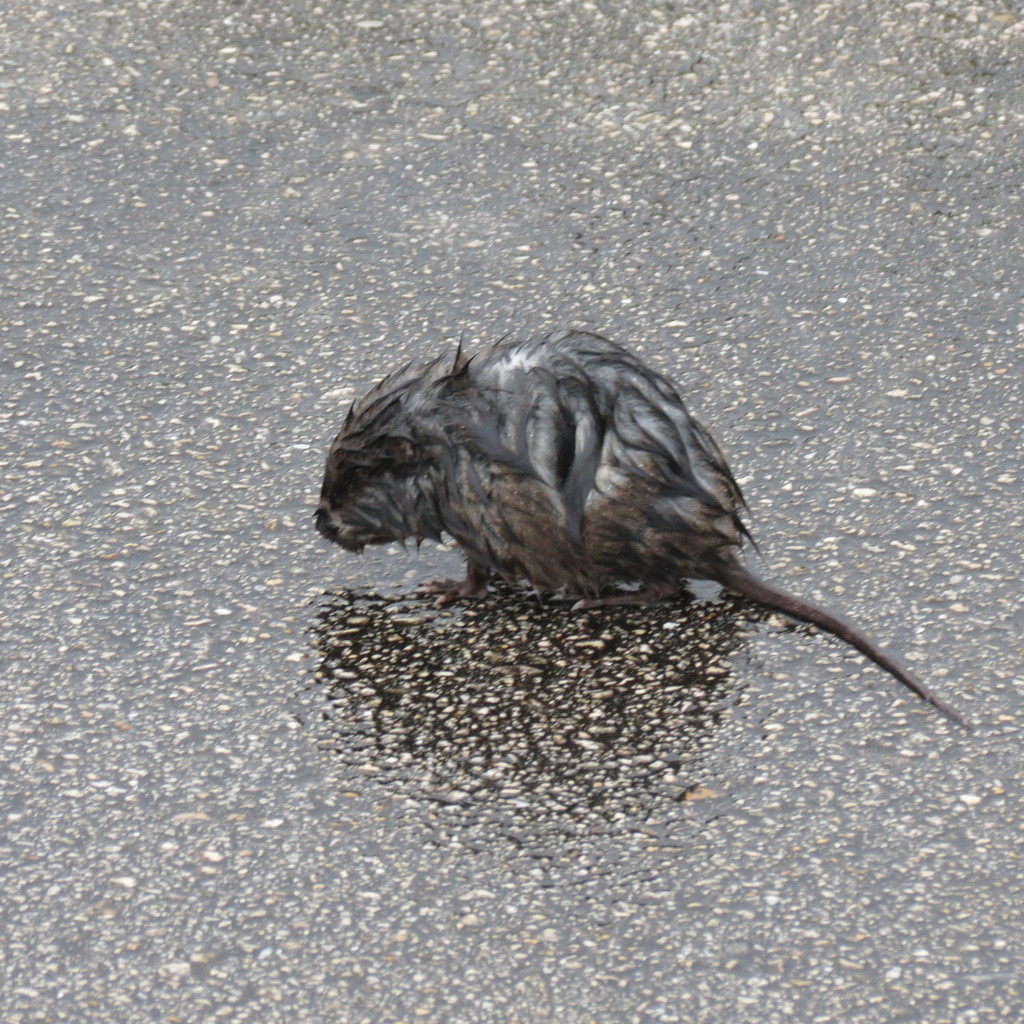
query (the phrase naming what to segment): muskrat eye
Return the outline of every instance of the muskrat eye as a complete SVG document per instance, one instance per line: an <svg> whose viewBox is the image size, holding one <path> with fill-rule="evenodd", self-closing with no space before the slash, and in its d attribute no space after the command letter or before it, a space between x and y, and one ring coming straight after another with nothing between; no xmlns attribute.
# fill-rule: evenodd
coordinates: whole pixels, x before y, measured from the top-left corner
<svg viewBox="0 0 1024 1024"><path fill-rule="evenodd" d="M353 457L352 453L344 449L338 449L331 453L328 464L328 474L331 490L335 492L350 490L363 478L367 475L367 467Z"/></svg>

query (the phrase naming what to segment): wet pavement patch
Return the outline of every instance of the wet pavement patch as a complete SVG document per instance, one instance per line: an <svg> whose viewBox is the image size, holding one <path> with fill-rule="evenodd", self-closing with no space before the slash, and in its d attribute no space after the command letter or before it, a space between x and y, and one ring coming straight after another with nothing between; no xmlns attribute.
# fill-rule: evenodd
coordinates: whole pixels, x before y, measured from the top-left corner
<svg viewBox="0 0 1024 1024"><path fill-rule="evenodd" d="M714 741L716 724L737 698L728 661L739 640L733 602L679 604L672 608L635 608L571 613L566 604L542 603L527 592L503 586L486 599L461 608L437 610L428 599L336 592L324 599L315 632L320 661L312 693L322 706L312 709L320 744L367 781L406 795L461 830L470 845L505 838L521 846L545 847L554 835L578 841L591 833L641 829L656 818L664 829L694 826L701 818L687 805L701 786L701 760Z"/></svg>

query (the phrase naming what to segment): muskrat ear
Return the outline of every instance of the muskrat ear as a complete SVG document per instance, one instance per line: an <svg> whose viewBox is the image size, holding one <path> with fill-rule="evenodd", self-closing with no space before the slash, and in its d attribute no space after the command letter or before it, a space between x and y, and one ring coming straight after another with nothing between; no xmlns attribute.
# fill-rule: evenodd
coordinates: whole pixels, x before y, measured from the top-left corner
<svg viewBox="0 0 1024 1024"><path fill-rule="evenodd" d="M399 465L407 465L418 461L422 458L422 454L414 443L409 438L396 436L387 438L384 442L385 451L388 459Z"/></svg>

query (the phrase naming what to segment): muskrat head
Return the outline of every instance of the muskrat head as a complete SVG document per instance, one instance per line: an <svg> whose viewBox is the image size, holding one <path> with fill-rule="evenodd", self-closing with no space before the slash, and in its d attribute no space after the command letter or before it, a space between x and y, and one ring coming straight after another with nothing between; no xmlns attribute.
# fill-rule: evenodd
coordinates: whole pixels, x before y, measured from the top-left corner
<svg viewBox="0 0 1024 1024"><path fill-rule="evenodd" d="M386 543L413 537L440 540L443 529L439 491L451 454L440 397L453 373L465 368L457 355L454 367L449 367L447 356L425 364L410 364L385 378L351 406L342 428L330 448L320 499L315 515L317 530L330 541L357 553L366 545Z"/></svg>
<svg viewBox="0 0 1024 1024"><path fill-rule="evenodd" d="M398 437L376 437L368 447L342 430L329 451L319 503L314 515L317 530L328 540L349 550L359 552L364 546L402 540L416 533L415 519L416 489L414 481L418 464L417 448L409 439Z"/></svg>

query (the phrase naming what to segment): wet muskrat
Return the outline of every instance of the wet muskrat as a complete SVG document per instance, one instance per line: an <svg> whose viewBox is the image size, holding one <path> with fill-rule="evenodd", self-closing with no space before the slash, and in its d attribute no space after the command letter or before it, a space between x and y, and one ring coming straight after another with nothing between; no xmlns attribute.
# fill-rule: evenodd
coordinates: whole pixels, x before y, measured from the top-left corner
<svg viewBox="0 0 1024 1024"><path fill-rule="evenodd" d="M467 557L467 578L432 585L441 603L483 595L491 576L528 580L537 590L565 592L577 598L574 609L658 602L676 595L685 579L706 579L791 617L814 624L847 642L960 725L968 723L856 628L819 607L755 578L739 560L740 545L749 534L740 517L744 499L714 439L690 414L672 383L620 346L592 333L573 333L501 343L469 358L461 352L393 372L353 405L330 450L315 522L320 533L352 552L373 544L451 535ZM616 589L622 584L640 584L638 591Z"/></svg>

